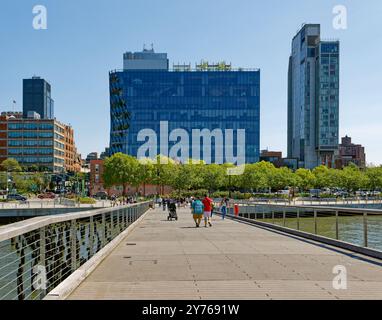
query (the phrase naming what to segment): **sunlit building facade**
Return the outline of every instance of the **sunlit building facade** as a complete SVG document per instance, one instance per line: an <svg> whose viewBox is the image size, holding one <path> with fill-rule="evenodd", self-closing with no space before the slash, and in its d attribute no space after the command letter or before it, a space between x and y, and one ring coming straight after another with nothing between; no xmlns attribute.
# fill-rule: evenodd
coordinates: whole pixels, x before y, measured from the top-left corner
<svg viewBox="0 0 382 320"><path fill-rule="evenodd" d="M313 168L321 164L334 168L334 158L338 154L339 134L339 76L340 48L339 41L323 41L320 37L320 24L305 24L293 39L292 44L292 51L289 61L288 84L288 158L298 158L300 167Z"/></svg>
<svg viewBox="0 0 382 320"><path fill-rule="evenodd" d="M245 145L241 146L245 152L245 163L257 162L259 158L260 128L260 72L257 68L252 70L232 69L230 65L224 63L216 64L200 63L193 68L189 65L174 65L172 69L168 68L167 54L159 54L156 60L154 50L147 50L149 63L124 63L125 70L110 72L110 109L111 119L110 154L121 152L137 157L138 149L143 143L138 137L140 130L149 129L156 133L158 138L157 154L162 153L163 145L168 143L168 149L177 142L166 139L160 138L161 129L160 124L167 123L169 133L176 129L184 129L189 135L189 154L192 159L194 145L191 139L193 129L207 129L212 131L219 128L224 132L231 129L237 133L240 129L245 131ZM237 152L239 139L235 139L228 141L225 136L223 143ZM216 145L212 138L211 149L211 157L212 163L217 163L215 155ZM202 138L200 158L204 160L203 141ZM132 57L132 53L124 55L125 59ZM144 59L144 54L138 57ZM225 157L222 162L228 162Z"/></svg>

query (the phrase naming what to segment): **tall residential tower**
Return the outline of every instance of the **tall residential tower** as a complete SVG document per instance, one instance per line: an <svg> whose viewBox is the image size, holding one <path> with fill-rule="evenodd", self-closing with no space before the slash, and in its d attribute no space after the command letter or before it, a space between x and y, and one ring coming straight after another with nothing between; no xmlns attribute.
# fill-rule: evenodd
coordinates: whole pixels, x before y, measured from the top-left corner
<svg viewBox="0 0 382 320"><path fill-rule="evenodd" d="M339 41L325 41L320 39L320 24L305 24L292 40L292 52L289 59L288 82L288 158L299 158L299 167L313 168L322 164L334 168L334 157L338 153L339 133L339 56L340 50Z"/></svg>

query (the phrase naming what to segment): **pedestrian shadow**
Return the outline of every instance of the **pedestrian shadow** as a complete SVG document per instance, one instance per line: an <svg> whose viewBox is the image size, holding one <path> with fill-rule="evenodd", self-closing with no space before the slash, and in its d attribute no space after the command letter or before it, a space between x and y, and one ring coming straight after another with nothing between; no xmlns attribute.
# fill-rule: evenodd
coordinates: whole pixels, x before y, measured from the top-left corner
<svg viewBox="0 0 382 320"><path fill-rule="evenodd" d="M193 226L194 227L189 226L187 227L178 227L181 229L194 229L197 227Z"/></svg>

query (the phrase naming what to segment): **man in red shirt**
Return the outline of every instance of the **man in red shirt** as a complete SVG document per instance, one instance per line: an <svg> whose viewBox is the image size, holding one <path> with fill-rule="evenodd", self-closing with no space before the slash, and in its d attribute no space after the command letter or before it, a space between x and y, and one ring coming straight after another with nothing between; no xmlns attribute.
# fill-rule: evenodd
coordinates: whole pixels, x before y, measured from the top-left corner
<svg viewBox="0 0 382 320"><path fill-rule="evenodd" d="M210 198L209 198L207 194L206 194L202 202L204 206L204 215L205 227L207 227L207 222L209 226L212 227L211 220L212 204L213 200Z"/></svg>

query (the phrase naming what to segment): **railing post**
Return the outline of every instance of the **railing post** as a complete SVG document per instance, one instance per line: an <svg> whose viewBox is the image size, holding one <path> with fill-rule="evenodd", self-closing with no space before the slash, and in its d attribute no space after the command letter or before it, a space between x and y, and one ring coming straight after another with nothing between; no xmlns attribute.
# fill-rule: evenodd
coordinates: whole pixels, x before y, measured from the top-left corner
<svg viewBox="0 0 382 320"><path fill-rule="evenodd" d="M116 228L118 232L117 233L119 234L121 230L120 221L120 209L118 209L116 213L117 217L117 223Z"/></svg>
<svg viewBox="0 0 382 320"><path fill-rule="evenodd" d="M286 222L286 210L284 207L283 212L283 225L285 228Z"/></svg>
<svg viewBox="0 0 382 320"><path fill-rule="evenodd" d="M124 208L123 211L123 225L124 229L126 229L128 225L127 218L127 208Z"/></svg>
<svg viewBox="0 0 382 320"><path fill-rule="evenodd" d="M298 207L297 209L297 230L300 230L300 215L299 212L300 214L300 210Z"/></svg>
<svg viewBox="0 0 382 320"><path fill-rule="evenodd" d="M363 225L364 241L364 247L368 247L368 232L367 227L368 229L367 222L367 212L364 212L363 215Z"/></svg>
<svg viewBox="0 0 382 320"><path fill-rule="evenodd" d="M89 260L94 254L94 219L92 215L90 218L89 227L90 225L89 236L89 256L90 254Z"/></svg>
<svg viewBox="0 0 382 320"><path fill-rule="evenodd" d="M45 227L41 227L40 230L40 260L39 265L43 267L45 274L46 277L46 229ZM45 296L46 294L46 284L44 284L41 289L42 289L42 296Z"/></svg>
<svg viewBox="0 0 382 320"><path fill-rule="evenodd" d="M314 213L314 233L317 234L317 211L315 208Z"/></svg>
<svg viewBox="0 0 382 320"><path fill-rule="evenodd" d="M272 224L274 224L274 210L272 207Z"/></svg>
<svg viewBox="0 0 382 320"><path fill-rule="evenodd" d="M77 238L77 231L76 220L74 219L75 220L71 220L71 262L71 268L73 273L77 268L77 254L76 250L77 250L76 246Z"/></svg>
<svg viewBox="0 0 382 320"><path fill-rule="evenodd" d="M102 220L101 225L102 235L101 242L101 246L104 247L106 243L106 217L105 213L102 213Z"/></svg>
<svg viewBox="0 0 382 320"><path fill-rule="evenodd" d="M336 235L336 240L340 239L339 238L339 214L338 210L336 210L335 215L336 219L335 223Z"/></svg>

